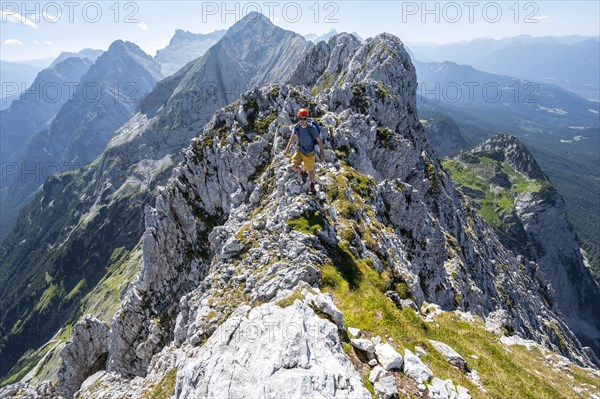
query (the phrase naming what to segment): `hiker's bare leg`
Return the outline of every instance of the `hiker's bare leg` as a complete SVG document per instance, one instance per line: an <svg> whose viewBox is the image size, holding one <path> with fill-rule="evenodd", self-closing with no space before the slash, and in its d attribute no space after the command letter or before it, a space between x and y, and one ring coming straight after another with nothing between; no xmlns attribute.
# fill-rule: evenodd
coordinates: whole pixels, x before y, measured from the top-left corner
<svg viewBox="0 0 600 399"><path fill-rule="evenodd" d="M291 169L296 173L300 175L302 175L302 169L299 165L293 164L292 163Z"/></svg>
<svg viewBox="0 0 600 399"><path fill-rule="evenodd" d="M310 171L312 172L309 172L310 180L311 185L314 185L314 181L315 177L314 171Z"/></svg>

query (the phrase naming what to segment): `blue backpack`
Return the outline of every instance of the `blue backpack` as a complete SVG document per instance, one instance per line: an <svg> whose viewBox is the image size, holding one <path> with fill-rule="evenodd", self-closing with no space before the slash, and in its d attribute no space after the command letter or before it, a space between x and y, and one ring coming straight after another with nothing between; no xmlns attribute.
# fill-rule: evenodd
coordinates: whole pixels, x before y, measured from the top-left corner
<svg viewBox="0 0 600 399"><path fill-rule="evenodd" d="M321 130L321 129L318 123L312 119L307 119L307 124L310 124L314 126L319 134L320 136ZM315 142L316 144L316 139Z"/></svg>

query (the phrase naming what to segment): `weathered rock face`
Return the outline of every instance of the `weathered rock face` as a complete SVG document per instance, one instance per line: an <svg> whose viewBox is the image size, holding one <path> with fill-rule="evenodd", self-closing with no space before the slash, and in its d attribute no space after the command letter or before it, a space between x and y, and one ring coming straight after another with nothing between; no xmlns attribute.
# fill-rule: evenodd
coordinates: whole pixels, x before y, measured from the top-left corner
<svg viewBox="0 0 600 399"><path fill-rule="evenodd" d="M298 85L313 86L325 88L331 87L336 80L344 71L348 61L360 45L360 41L353 35L345 33L333 35L327 42L323 41L318 42L315 46L310 49L304 59L300 62L287 82L292 85Z"/></svg>
<svg viewBox="0 0 600 399"><path fill-rule="evenodd" d="M61 353L63 361L59 373L59 389L61 394L66 398L72 398L74 393L78 390L82 382L88 377L96 372L106 368L106 362L108 354L108 346L109 326L93 317L87 316L82 321L74 325L71 341L66 344Z"/></svg>
<svg viewBox="0 0 600 399"><path fill-rule="evenodd" d="M284 309L272 303L253 308L246 306L239 307L213 334L203 346L194 352L193 359L179 372L177 398L192 399L202 397L244 397L285 398L308 397L364 398L370 398L370 394L364 387L358 374L341 348L337 326L329 321L321 318L305 303L298 301Z"/></svg>
<svg viewBox="0 0 600 399"><path fill-rule="evenodd" d="M57 391L56 387L49 381L43 381L35 387L28 384L19 382L2 388L0 388L0 398L11 398L36 399L61 399L63 398Z"/></svg>
<svg viewBox="0 0 600 399"><path fill-rule="evenodd" d="M465 139L462 135L458 126L455 121L448 117L441 115L435 115L428 118L423 122L427 138L431 143L439 157L448 156L454 154L468 145Z"/></svg>
<svg viewBox="0 0 600 399"><path fill-rule="evenodd" d="M515 137L509 134L501 134L487 140L472 149L457 155L454 159L467 173L473 173L487 183L491 192L506 194L512 202L508 210L503 213L497 212L502 222L494 227L503 244L515 253L537 263L552 288L549 294L552 305L562 313L570 328L584 345L591 347L597 355L600 354L600 293L588 269L585 267L576 236L566 218L566 206L564 200L550 182L526 147ZM463 191L476 202L483 193L467 186Z"/></svg>

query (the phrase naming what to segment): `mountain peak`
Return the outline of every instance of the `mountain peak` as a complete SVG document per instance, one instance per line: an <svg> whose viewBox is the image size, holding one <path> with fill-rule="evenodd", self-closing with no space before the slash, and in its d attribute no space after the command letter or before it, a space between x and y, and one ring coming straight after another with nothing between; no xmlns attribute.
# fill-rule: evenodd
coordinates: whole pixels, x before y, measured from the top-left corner
<svg viewBox="0 0 600 399"><path fill-rule="evenodd" d="M85 58L89 59L93 64L98 57L104 53L104 51L90 48L85 48L76 53L70 52L61 52L59 56L54 60L50 66L50 68L54 67L59 63L69 58L74 58L72 57L81 58Z"/></svg>
<svg viewBox="0 0 600 399"><path fill-rule="evenodd" d="M212 32L204 34L200 33L196 34L182 29L176 29L174 34L169 43L169 47L187 42L192 42L200 40L205 39L213 38L218 40L225 32L225 29L219 30L215 30Z"/></svg>
<svg viewBox="0 0 600 399"><path fill-rule="evenodd" d="M243 30L254 27L253 29L266 28L272 28L276 26L270 21L268 17L261 13L253 11L243 17L227 30L227 35Z"/></svg>
<svg viewBox="0 0 600 399"><path fill-rule="evenodd" d="M138 46L134 43L127 41L119 40L114 41L109 47L108 50L99 57L90 71L90 75L103 74L99 70L104 70L105 68L114 69L115 65L115 61L120 60L123 62L128 59L132 60L152 75L153 80L157 81L163 78L163 76L160 71L160 67L151 56L146 53ZM97 76L93 76L93 79L97 79ZM154 83L151 84L153 87Z"/></svg>
<svg viewBox="0 0 600 399"><path fill-rule="evenodd" d="M112 42L108 49L108 52L129 51L133 50L134 51L139 51L143 52L136 44L128 41L124 41L120 39L119 39Z"/></svg>
<svg viewBox="0 0 600 399"><path fill-rule="evenodd" d="M510 133L501 133L490 138L473 148L470 152L476 154L480 154L485 155L500 162L506 161L516 170L531 179L539 179L547 181L548 179L540 167L527 147L514 135Z"/></svg>

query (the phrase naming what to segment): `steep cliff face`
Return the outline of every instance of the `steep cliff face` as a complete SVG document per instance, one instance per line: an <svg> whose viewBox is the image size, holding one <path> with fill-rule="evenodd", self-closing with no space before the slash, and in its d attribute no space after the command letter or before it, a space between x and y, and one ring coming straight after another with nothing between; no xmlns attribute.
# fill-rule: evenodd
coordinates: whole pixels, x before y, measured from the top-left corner
<svg viewBox="0 0 600 399"><path fill-rule="evenodd" d="M426 132L426 136L434 148L438 157L443 157L455 154L460 150L467 147L467 143L455 121L448 117L439 114L420 121L422 122Z"/></svg>
<svg viewBox="0 0 600 399"><path fill-rule="evenodd" d="M487 140L471 149L460 154L446 164L466 195L479 207L483 216L488 218L503 244L517 254L538 263L547 281L552 285L554 302L571 329L583 344L592 348L596 354L600 354L600 295L589 271L584 265L577 239L566 218L566 207L563 199L553 186L526 147L515 137L509 134L501 134Z"/></svg>
<svg viewBox="0 0 600 399"><path fill-rule="evenodd" d="M124 394L137 397L168 380L176 397L189 398L216 394L229 397L252 393L269 397L282 392L294 396L367 397L367 390L339 345L347 335L344 317L323 290L335 283L333 274L354 290L375 272L384 292L403 285L418 305L433 302L446 311L460 309L487 320L488 327L532 339L587 365L592 362L548 302L549 294L537 265L516 257L501 245L493 232L455 192L452 183L433 156L414 109L416 77L401 42L391 35L380 35L356 48L349 63L347 76L312 99L307 90L286 86L269 86L244 93L239 101L218 111L199 137L184 152L184 159L157 198L155 207L147 208L142 269L113 320L107 348L106 372L95 373L84 384L78 397L97 397L104 394ZM296 109L310 103L323 126L328 162L318 168L319 194L310 198L282 155ZM61 374L61 392L74 392L79 388ZM83 369L78 374L92 374L85 364L69 364L71 370ZM286 325L300 328L289 333L293 339L280 339Z"/></svg>

